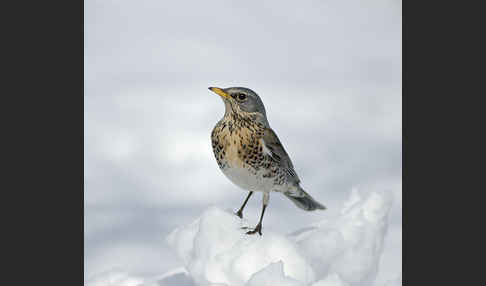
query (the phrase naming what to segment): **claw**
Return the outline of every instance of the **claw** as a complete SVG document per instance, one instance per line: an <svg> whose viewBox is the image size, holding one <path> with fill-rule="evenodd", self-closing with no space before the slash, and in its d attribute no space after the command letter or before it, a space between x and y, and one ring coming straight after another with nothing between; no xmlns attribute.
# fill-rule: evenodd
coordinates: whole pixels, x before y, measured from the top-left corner
<svg viewBox="0 0 486 286"><path fill-rule="evenodd" d="M242 211L240 209L239 211L235 213L238 217L240 217L241 220L243 217Z"/></svg>
<svg viewBox="0 0 486 286"><path fill-rule="evenodd" d="M260 236L262 235L261 228L261 224L259 224L255 227L256 228L252 230L247 232L246 234L250 235L254 234L258 232Z"/></svg>

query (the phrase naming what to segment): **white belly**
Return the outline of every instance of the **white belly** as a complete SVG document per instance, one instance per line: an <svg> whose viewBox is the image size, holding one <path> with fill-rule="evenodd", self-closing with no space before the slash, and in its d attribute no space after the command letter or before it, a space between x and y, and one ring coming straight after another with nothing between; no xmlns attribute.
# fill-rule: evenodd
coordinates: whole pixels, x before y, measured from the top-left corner
<svg viewBox="0 0 486 286"><path fill-rule="evenodd" d="M270 192L271 191L279 191L282 186L278 186L274 185L274 178L268 178L261 176L266 173L261 169L258 171L245 169L245 168L234 167L230 167L222 170L226 177L236 185L245 190L250 191Z"/></svg>

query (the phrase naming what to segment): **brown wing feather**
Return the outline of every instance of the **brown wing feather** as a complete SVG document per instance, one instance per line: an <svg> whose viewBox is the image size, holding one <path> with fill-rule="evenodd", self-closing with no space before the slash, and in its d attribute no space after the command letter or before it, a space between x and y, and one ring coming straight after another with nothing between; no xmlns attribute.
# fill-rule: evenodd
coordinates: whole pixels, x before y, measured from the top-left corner
<svg viewBox="0 0 486 286"><path fill-rule="evenodd" d="M300 180L297 174L294 169L293 165L290 158L284 148L276 134L271 128L266 128L264 132L263 140L266 146L269 150L271 152L271 156L287 174L287 178L291 181L293 181L298 184Z"/></svg>

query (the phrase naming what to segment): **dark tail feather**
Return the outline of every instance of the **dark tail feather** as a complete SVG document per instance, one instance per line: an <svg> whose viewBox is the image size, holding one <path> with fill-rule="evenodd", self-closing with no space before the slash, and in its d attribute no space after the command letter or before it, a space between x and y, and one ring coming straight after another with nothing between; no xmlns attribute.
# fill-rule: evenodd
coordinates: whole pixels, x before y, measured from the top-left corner
<svg viewBox="0 0 486 286"><path fill-rule="evenodd" d="M302 194L301 196L297 196L291 193L285 193L286 197L290 199L295 205L304 210L308 211L312 211L318 209L324 210L327 208L326 207L315 200L307 193L303 190L301 188Z"/></svg>

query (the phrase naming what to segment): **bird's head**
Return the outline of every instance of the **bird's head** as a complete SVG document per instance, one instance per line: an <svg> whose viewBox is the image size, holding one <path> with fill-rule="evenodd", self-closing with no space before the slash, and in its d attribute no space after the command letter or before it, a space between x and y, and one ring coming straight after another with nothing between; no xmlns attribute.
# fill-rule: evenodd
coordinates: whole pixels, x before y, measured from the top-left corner
<svg viewBox="0 0 486 286"><path fill-rule="evenodd" d="M220 96L225 104L225 114L230 115L233 113L237 113L239 115L247 117L256 117L267 123L265 108L262 101L257 93L256 93L250 89L242 87L219 88L217 87L209 87L209 89Z"/></svg>

